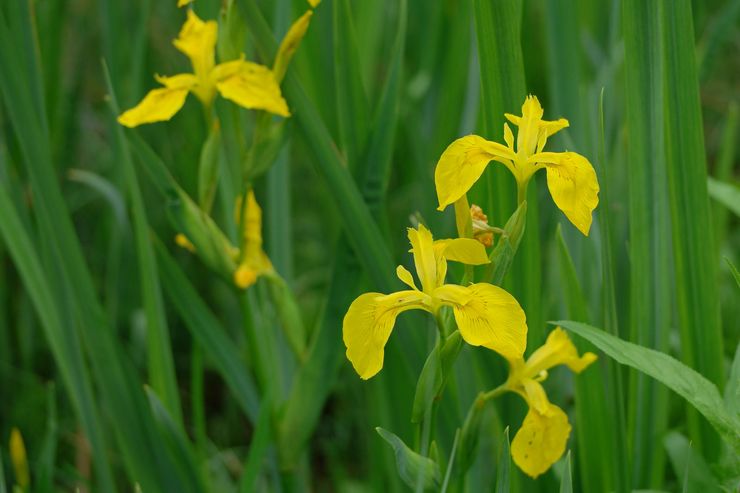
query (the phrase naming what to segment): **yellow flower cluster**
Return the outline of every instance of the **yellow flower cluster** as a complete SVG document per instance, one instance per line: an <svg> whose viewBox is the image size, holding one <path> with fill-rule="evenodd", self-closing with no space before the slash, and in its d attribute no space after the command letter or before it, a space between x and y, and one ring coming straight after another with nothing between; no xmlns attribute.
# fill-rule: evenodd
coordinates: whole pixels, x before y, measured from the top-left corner
<svg viewBox="0 0 740 493"><path fill-rule="evenodd" d="M527 183L538 169L546 168L548 187L555 203L584 235L589 235L592 212L598 204L598 182L593 168L586 158L574 152L555 153L543 151L548 138L568 125L568 120L542 121L543 109L535 96L528 96L522 107L522 116L506 114L506 118L519 129L516 142L508 124L504 124L504 145L471 135L455 140L442 154L434 172L440 211L457 201L456 212L463 211L470 223L469 237L434 241L431 232L424 225L407 230L420 289L409 271L399 264L396 276L411 289L388 294L373 292L362 294L351 304L343 320L343 336L347 357L361 378L367 379L377 374L383 366L384 350L398 315L406 310L421 309L436 316L443 305L451 307L461 338L470 345L486 347L502 355L509 363L509 378L501 390L516 392L527 401L529 411L511 446L513 460L524 472L533 477L540 475L562 456L571 430L566 414L558 407L550 403L541 384L550 368L564 363L577 374L597 358L593 353L587 353L579 357L576 349L563 330L558 327L549 336L546 343L525 360L527 329L525 313L514 297L503 289L488 283L476 283L464 286L445 283L448 259L473 266L490 263L485 247L492 245L492 231L482 210L475 205L468 210L466 195L491 161L501 162L512 172L518 183L520 204L525 200Z"/></svg>

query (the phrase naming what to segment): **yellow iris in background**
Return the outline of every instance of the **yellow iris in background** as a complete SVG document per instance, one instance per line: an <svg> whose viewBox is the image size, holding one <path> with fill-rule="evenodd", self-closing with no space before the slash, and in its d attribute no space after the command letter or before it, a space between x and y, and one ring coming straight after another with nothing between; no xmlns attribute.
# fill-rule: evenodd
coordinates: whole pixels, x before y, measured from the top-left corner
<svg viewBox="0 0 740 493"><path fill-rule="evenodd" d="M206 107L210 107L216 92L220 93L223 97L245 108L263 110L285 117L290 115L287 104L283 98L277 81L274 74L268 67L244 60L243 58L215 65L215 49L217 41L218 25L215 21L203 21L190 9L187 14L187 19L180 32L178 38L173 41L174 46L190 59L194 73L179 74L170 77L154 76L165 87L151 90L138 105L119 116L118 120L123 126L134 127L142 124L168 120L182 108L189 92L193 92Z"/></svg>
<svg viewBox="0 0 740 493"><path fill-rule="evenodd" d="M555 203L567 217L584 235L588 235L592 220L592 212L598 204L599 183L591 163L582 155L572 152L542 152L548 138L570 124L563 118L556 121L542 120L543 109L536 97L531 95L526 98L522 108L522 116L505 114L506 118L518 128L516 146L511 128L504 122L504 138L506 145L490 141L476 135L469 135L456 140L444 151L437 164L435 172L435 179L440 211L464 196L477 180L491 161L501 162L510 170L517 180L520 204L524 198L527 184L537 170L546 168L548 188Z"/></svg>
<svg viewBox="0 0 740 493"><path fill-rule="evenodd" d="M547 370L559 365L565 365L578 374L598 358L595 354L588 352L579 357L577 350L563 329L557 327L549 335L545 344L536 350L526 361L521 357L509 359L510 373L504 389L522 395L530 409L511 444L511 453L515 463L528 475L535 478L545 472L563 455L571 429L567 416L563 410L549 402L544 389L540 383L547 378Z"/></svg>
<svg viewBox="0 0 740 493"><path fill-rule="evenodd" d="M412 289L389 294L371 292L359 296L350 306L343 322L343 339L347 349L346 355L361 378L367 379L378 373L383 366L384 348L389 338L398 314L411 309L421 309L436 315L442 306L451 306L462 338L471 345L488 347L509 359L521 358L525 349L527 329L525 314L516 299L502 288L486 283L473 284L466 286L444 284L448 260L456 261L471 265L481 265L489 262L484 246L476 240L465 238L434 241L431 232L422 225L417 229L409 228L408 233L417 274L421 284L421 290L417 287L411 273L401 265L397 266L397 277Z"/></svg>
<svg viewBox="0 0 740 493"><path fill-rule="evenodd" d="M262 228L262 211L254 196L254 192L250 189L247 195L247 200L243 201L239 198L236 205L236 221L242 225L242 248L239 255L239 264L234 274L234 281L237 286L244 289L254 284L259 276L273 272L272 263L263 249Z"/></svg>

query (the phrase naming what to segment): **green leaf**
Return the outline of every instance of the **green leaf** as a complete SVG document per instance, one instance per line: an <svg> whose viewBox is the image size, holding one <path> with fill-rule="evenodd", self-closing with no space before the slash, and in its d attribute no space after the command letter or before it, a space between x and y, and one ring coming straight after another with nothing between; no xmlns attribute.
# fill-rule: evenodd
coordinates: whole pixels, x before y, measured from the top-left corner
<svg viewBox="0 0 740 493"><path fill-rule="evenodd" d="M571 453L572 452L568 451L564 463L563 473L561 478L560 487L560 493L573 493L572 474Z"/></svg>
<svg viewBox="0 0 740 493"><path fill-rule="evenodd" d="M210 212L213 204L219 177L221 152L221 135L219 122L215 121L212 125L208 136L201 149L198 171L198 203L203 211Z"/></svg>
<svg viewBox="0 0 740 493"><path fill-rule="evenodd" d="M730 183L723 182L708 176L707 180L709 196L723 205L729 210L733 212L736 216L740 216L740 188Z"/></svg>
<svg viewBox="0 0 740 493"><path fill-rule="evenodd" d="M445 383L450 374L452 367L462 347L462 339L459 332L455 331L441 344L437 344L430 353L424 365L417 381L413 403L411 419L411 423L420 423L426 411L431 405L432 401L440 398Z"/></svg>
<svg viewBox="0 0 740 493"><path fill-rule="evenodd" d="M251 440L244 470L240 483L240 489L241 493L247 493L255 491L256 482L263 462L268 451L272 436L271 428L272 426L271 414L272 404L272 397L269 395L264 398L260 408L257 422L255 424L255 430Z"/></svg>
<svg viewBox="0 0 740 493"><path fill-rule="evenodd" d="M498 456L497 463L495 493L508 493L510 489L511 461L509 434L509 427L507 426L504 431Z"/></svg>
<svg viewBox="0 0 740 493"><path fill-rule="evenodd" d="M560 321L555 323L590 341L603 352L620 363L634 368L659 381L681 396L698 410L737 453L740 453L740 419L729 412L716 386L694 370L681 363L667 354L624 341L586 324L570 321Z"/></svg>
<svg viewBox="0 0 740 493"><path fill-rule="evenodd" d="M233 343L226 335L226 331L198 294L189 280L167 252L161 242L155 242L156 250L159 261L158 264L165 291L179 313L181 318L198 344L202 347L209 359L213 363L232 392L236 400L252 423L256 423L258 415L259 403L257 391L246 366L242 361Z"/></svg>
<svg viewBox="0 0 740 493"><path fill-rule="evenodd" d="M504 227L504 232L501 236L490 254L489 258L491 262L486 269L483 278L489 282L496 285L500 285L511 266L525 231L527 216L527 201L523 201L507 221Z"/></svg>
<svg viewBox="0 0 740 493"><path fill-rule="evenodd" d="M401 439L391 432L377 426L376 430L381 437L392 447L395 453L396 464L399 475L404 482L411 488L415 490L420 483L424 489L436 489L440 483L440 475L439 466L428 457L424 457L411 450Z"/></svg>
<svg viewBox="0 0 740 493"><path fill-rule="evenodd" d="M675 431L671 431L663 438L663 443L671 462L675 476L681 479L683 486L683 493L694 492L717 493L721 491L718 487L719 481L715 478L705 460L696 452L687 438L681 434Z"/></svg>

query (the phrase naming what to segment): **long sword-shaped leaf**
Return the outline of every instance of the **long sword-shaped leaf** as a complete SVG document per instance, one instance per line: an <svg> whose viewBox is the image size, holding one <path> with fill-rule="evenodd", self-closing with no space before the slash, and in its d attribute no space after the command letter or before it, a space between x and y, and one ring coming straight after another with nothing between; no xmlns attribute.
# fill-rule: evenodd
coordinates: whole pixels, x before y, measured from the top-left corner
<svg viewBox="0 0 740 493"><path fill-rule="evenodd" d="M706 183L707 177L704 136L695 57L694 31L690 0L678 0L671 2L650 4L658 9L663 30L665 71L663 75L664 92L666 159L668 163L668 183L671 211L674 261L676 274L675 286L684 361L721 388L724 382L722 337L716 277L718 260L713 245L713 236L706 226L710 224L709 205ZM692 437L697 446L709 460L717 457L718 450L716 437L704 422L698 428L692 425Z"/></svg>
<svg viewBox="0 0 740 493"><path fill-rule="evenodd" d="M258 395L248 369L241 359L235 346L228 338L221 324L199 295L191 283L160 242L156 242L156 248L160 273L167 296L175 306L188 329L216 367L224 380L231 390L240 406L252 423L256 423L259 407Z"/></svg>
<svg viewBox="0 0 740 493"><path fill-rule="evenodd" d="M630 313L631 339L638 344L664 351L668 348L668 334L671 320L670 257L664 253L670 249L670 223L668 206L667 167L664 144L664 124L662 72L664 65L660 21L654 3L629 0L623 3L623 29L627 53L626 68L628 155L630 260ZM662 479L665 454L659 438L665 433L667 423L667 397L664 390L640 372L632 374L630 407L633 462L633 486L656 486Z"/></svg>
<svg viewBox="0 0 740 493"><path fill-rule="evenodd" d="M553 322L588 340L610 357L622 364L627 365L657 380L678 394L698 410L721 435L736 453L740 453L740 419L729 412L716 385L694 370L668 355L664 353L625 341L586 324L570 321Z"/></svg>

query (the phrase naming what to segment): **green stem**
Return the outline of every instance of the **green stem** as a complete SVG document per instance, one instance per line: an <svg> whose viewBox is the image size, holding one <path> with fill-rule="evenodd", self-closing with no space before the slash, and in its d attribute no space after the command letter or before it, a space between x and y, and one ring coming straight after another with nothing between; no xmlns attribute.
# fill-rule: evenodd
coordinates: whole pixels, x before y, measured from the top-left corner
<svg viewBox="0 0 740 493"><path fill-rule="evenodd" d="M203 351L199 344L195 341L193 341L191 356L191 409L192 413L196 448L196 452L200 464L206 469L206 446L207 440L204 397L204 374ZM207 471L203 471L203 477L208 478Z"/></svg>

